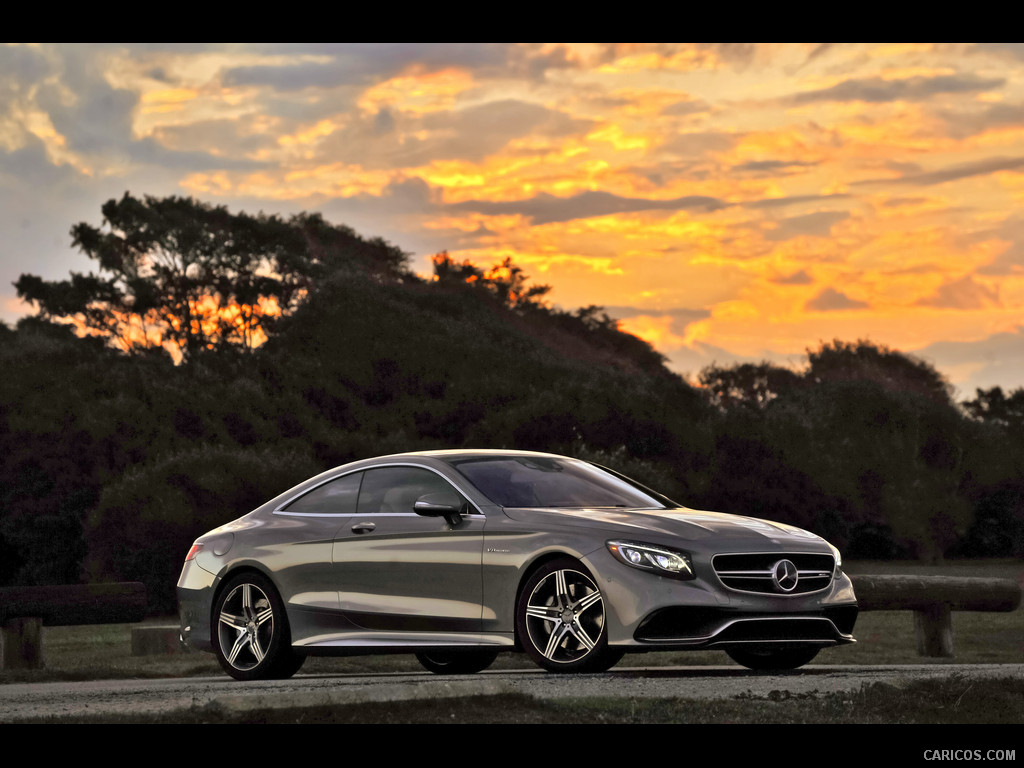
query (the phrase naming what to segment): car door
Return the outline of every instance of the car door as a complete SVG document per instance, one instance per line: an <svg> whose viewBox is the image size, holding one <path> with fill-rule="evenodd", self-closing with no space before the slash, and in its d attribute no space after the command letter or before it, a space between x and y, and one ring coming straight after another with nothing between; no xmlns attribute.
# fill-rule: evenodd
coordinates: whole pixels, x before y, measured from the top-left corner
<svg viewBox="0 0 1024 768"><path fill-rule="evenodd" d="M485 519L441 473L416 465L392 465L364 470L356 514L341 527L335 540L333 568L338 589L340 609L347 619L370 635L365 640L377 634L405 633L410 643L468 640L463 633L479 633L481 625L482 579L481 568ZM455 526L443 517L424 516L412 511L416 500L428 494L452 499L455 504L465 504L466 512Z"/></svg>
<svg viewBox="0 0 1024 768"><path fill-rule="evenodd" d="M292 610L337 612L337 591L333 571L333 545L339 530L356 512L361 473L356 472L328 480L283 503L273 514L273 521L260 536L259 558L271 571L282 597ZM305 635L302 629L310 617L293 617L293 635Z"/></svg>

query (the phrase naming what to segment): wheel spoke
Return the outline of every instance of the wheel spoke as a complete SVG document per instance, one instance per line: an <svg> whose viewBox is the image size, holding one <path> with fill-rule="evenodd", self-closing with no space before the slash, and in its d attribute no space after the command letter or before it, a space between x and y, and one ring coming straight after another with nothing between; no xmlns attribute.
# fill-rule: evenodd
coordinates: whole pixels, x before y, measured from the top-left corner
<svg viewBox="0 0 1024 768"><path fill-rule="evenodd" d="M227 660L233 665L242 649L249 644L249 634L244 631L240 632L227 656Z"/></svg>
<svg viewBox="0 0 1024 768"><path fill-rule="evenodd" d="M548 642L543 654L547 658L554 660L554 656L562 640L569 630L569 626L558 620L548 639Z"/></svg>
<svg viewBox="0 0 1024 768"><path fill-rule="evenodd" d="M571 624L567 625L573 636L586 648L588 652L594 648L595 643L583 628L577 621L573 621Z"/></svg>
<svg viewBox="0 0 1024 768"><path fill-rule="evenodd" d="M272 618L273 614L272 608L268 607L256 615L255 620L258 627L263 624Z"/></svg>
<svg viewBox="0 0 1024 768"><path fill-rule="evenodd" d="M573 610L579 615L595 604L601 601L602 597L600 592L595 590L582 598L573 606Z"/></svg>
<svg viewBox="0 0 1024 768"><path fill-rule="evenodd" d="M234 615L224 611L220 615L219 619L221 623L239 631L244 631L246 625L246 621L244 617Z"/></svg>
<svg viewBox="0 0 1024 768"><path fill-rule="evenodd" d="M265 653L259 642L259 637L257 633L253 633L250 640L251 651L256 659L257 664L263 660Z"/></svg>
<svg viewBox="0 0 1024 768"><path fill-rule="evenodd" d="M254 613L252 605L252 592L251 594L252 585L247 583L242 585L242 605L245 616L249 619L253 618Z"/></svg>
<svg viewBox="0 0 1024 768"><path fill-rule="evenodd" d="M555 590L557 599L560 607L563 608L569 606L572 602L567 583L565 570L560 570L555 572Z"/></svg>
<svg viewBox="0 0 1024 768"><path fill-rule="evenodd" d="M560 609L555 606L537 606L531 605L526 608L526 613L528 617L538 618L547 621L558 621L561 613Z"/></svg>

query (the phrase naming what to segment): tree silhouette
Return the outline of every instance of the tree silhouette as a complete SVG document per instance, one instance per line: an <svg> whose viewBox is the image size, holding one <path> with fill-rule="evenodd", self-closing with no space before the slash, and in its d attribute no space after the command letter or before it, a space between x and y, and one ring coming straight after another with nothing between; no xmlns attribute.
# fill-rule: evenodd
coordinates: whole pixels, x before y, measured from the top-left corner
<svg viewBox="0 0 1024 768"><path fill-rule="evenodd" d="M877 345L869 341L845 342L836 339L831 344L822 343L818 350L807 350L810 365L805 377L816 383L829 381L862 380L874 381L891 391L902 391L918 394L938 404L953 405L953 387L932 365L911 355L892 350L883 345Z"/></svg>
<svg viewBox="0 0 1024 768"><path fill-rule="evenodd" d="M1019 436L1024 428L1024 388L1015 389L1007 396L1000 387L996 386L988 390L977 389L977 396L975 400L965 401L962 404L969 414L977 420L1010 428Z"/></svg>
<svg viewBox="0 0 1024 768"><path fill-rule="evenodd" d="M504 305L520 311L543 306L543 297L550 293L551 287L547 285L539 285L527 286L528 277L519 266L514 264L509 256L489 269L483 269L466 260L460 263L453 260L446 251L432 257L436 281L445 284L462 283L482 287L488 291Z"/></svg>
<svg viewBox="0 0 1024 768"><path fill-rule="evenodd" d="M190 358L202 351L237 346L248 350L263 342L281 316L291 313L321 277L348 266L391 278L404 273L406 254L379 239L365 241L347 227L333 227L316 214L300 214L287 221L276 216L239 214L188 198L147 196L140 200L127 193L119 200L110 200L102 207L103 227L97 228L82 222L71 228L73 244L99 264L99 274L71 274L70 280L50 282L26 273L15 283L19 296L36 304L43 318L72 322L84 333L102 336L125 351L162 347L178 358Z"/></svg>
<svg viewBox="0 0 1024 768"><path fill-rule="evenodd" d="M739 407L761 410L781 395L799 388L805 383L801 375L787 368L779 367L766 361L759 364L743 363L728 367L721 367L713 364L702 369L699 375L699 381L712 405L724 410Z"/></svg>

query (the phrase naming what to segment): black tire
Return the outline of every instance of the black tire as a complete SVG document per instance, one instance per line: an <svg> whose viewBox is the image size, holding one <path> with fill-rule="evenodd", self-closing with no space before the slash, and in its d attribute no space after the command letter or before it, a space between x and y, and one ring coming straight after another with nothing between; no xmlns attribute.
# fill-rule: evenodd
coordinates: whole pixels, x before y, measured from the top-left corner
<svg viewBox="0 0 1024 768"><path fill-rule="evenodd" d="M294 675L304 662L305 656L293 651L290 644L290 633L283 602L269 579L257 573L247 572L229 579L219 593L212 619L212 640L217 659L226 673L237 680L283 679Z"/></svg>
<svg viewBox="0 0 1024 768"><path fill-rule="evenodd" d="M779 671L796 669L812 661L817 655L820 649L815 647L808 648L792 648L757 650L751 649L726 649L726 653L737 663L750 669L758 671Z"/></svg>
<svg viewBox="0 0 1024 768"><path fill-rule="evenodd" d="M268 679L286 679L291 677L297 673L305 663L307 656L292 650L286 653L282 653L280 658L272 673L268 677Z"/></svg>
<svg viewBox="0 0 1024 768"><path fill-rule="evenodd" d="M593 672L603 672L607 671L613 667L622 659L626 652L622 650L606 646L605 650L600 661L596 660L591 667L586 671Z"/></svg>
<svg viewBox="0 0 1024 768"><path fill-rule="evenodd" d="M624 652L607 646L606 613L602 596L595 582L582 564L570 557L547 562L533 573L524 584L516 607L516 624L517 636L524 651L541 667L551 672L568 673L605 671L620 660Z"/></svg>
<svg viewBox="0 0 1024 768"><path fill-rule="evenodd" d="M464 651L430 651L415 654L417 659L424 668L431 672L438 674L475 674L489 667L495 660L498 654L498 650L483 649Z"/></svg>

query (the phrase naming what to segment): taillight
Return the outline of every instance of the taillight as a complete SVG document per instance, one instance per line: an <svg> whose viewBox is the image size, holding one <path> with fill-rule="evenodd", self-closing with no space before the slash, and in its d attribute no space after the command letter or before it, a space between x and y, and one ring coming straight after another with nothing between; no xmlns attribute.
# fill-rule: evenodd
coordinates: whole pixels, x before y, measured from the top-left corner
<svg viewBox="0 0 1024 768"><path fill-rule="evenodd" d="M185 559L185 562L189 562L195 558L199 551L203 550L203 545L197 542L192 545Z"/></svg>

